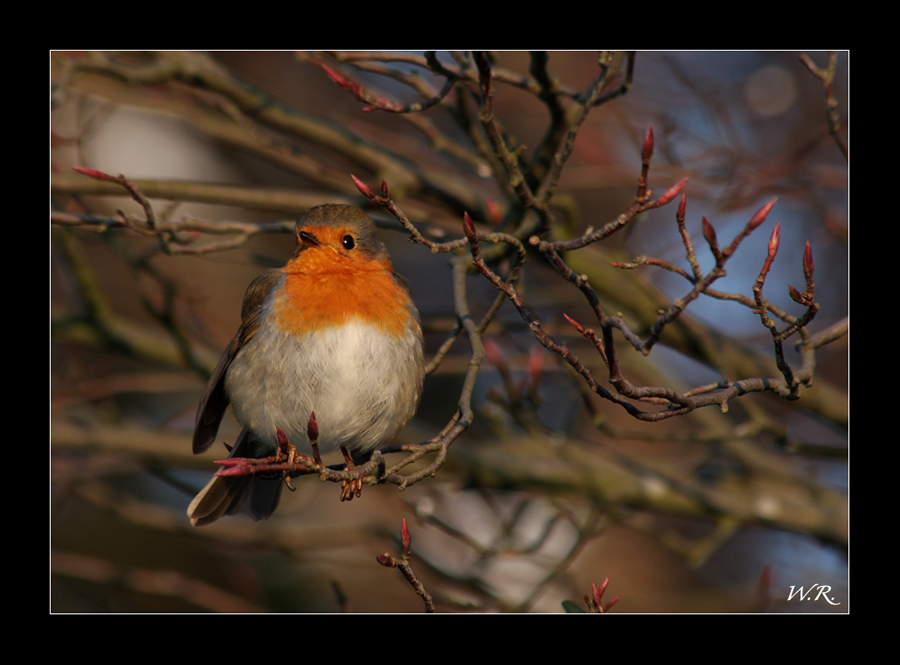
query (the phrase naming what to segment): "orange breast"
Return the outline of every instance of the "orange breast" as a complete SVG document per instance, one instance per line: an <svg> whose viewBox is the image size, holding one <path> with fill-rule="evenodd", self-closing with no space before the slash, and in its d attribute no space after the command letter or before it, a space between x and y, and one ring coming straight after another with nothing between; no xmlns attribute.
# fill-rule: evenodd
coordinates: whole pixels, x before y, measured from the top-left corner
<svg viewBox="0 0 900 665"><path fill-rule="evenodd" d="M410 299L406 291L392 276L389 262L337 259L334 249L324 247L306 250L281 269L286 274L285 287L277 296L277 324L283 329L302 334L341 324L353 320L362 320L397 336L405 334L409 313Z"/></svg>

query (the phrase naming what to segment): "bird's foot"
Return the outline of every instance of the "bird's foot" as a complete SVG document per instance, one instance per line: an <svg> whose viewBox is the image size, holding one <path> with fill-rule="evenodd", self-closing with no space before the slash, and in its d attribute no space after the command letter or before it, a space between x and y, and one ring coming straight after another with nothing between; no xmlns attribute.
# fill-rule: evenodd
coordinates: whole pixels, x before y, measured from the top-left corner
<svg viewBox="0 0 900 665"><path fill-rule="evenodd" d="M341 497L341 501L349 501L356 497L360 497L362 492L363 482L362 477L357 477L351 480L344 480L342 486ZM350 455L344 447L340 447L346 462L344 471L355 471L357 468Z"/></svg>
<svg viewBox="0 0 900 665"><path fill-rule="evenodd" d="M297 449L287 438L283 431L278 428L277 432L278 442L278 448L275 455L261 458L229 458L215 461L224 468L215 473L216 476L238 476L277 472L283 473L286 480L293 476L317 472L321 467L321 461L316 453L315 458L300 454Z"/></svg>

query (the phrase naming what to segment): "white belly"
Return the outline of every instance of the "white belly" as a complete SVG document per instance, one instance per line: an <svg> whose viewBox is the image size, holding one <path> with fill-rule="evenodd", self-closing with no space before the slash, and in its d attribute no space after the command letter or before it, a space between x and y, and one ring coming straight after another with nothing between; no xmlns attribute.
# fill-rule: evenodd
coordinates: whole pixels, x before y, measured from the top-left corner
<svg viewBox="0 0 900 665"><path fill-rule="evenodd" d="M330 328L300 337L290 336L271 325L263 326L235 357L227 371L226 389L239 422L259 440L276 444L276 428L280 428L302 452L311 453L306 433L310 413L315 412L319 430L318 447L323 455L343 446L352 451L368 451L388 443L413 415L417 406L423 376L421 370L422 347L417 329L410 329L401 340L363 322L352 322L340 327Z"/></svg>

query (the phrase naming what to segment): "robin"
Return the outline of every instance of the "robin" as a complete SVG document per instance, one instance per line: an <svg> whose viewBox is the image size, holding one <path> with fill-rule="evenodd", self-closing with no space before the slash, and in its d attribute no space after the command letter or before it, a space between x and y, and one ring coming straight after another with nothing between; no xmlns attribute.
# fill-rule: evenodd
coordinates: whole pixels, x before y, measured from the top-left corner
<svg viewBox="0 0 900 665"><path fill-rule="evenodd" d="M423 342L418 313L404 280L394 272L386 248L375 236L375 224L361 209L347 205L322 205L301 213L296 223L296 251L284 268L266 271L250 284L243 299L241 326L219 360L199 404L193 441L194 454L205 451L213 442L229 402L242 428L229 457L260 458L276 454L280 429L301 453L313 453L306 430L312 412L318 424L318 452L325 454L340 449L356 463L367 460L372 451L390 441L414 414L420 398L424 375ZM190 504L187 512L193 526L202 526L243 509L255 519L267 519L276 509L284 483L280 476L262 474L233 477L214 477Z"/></svg>

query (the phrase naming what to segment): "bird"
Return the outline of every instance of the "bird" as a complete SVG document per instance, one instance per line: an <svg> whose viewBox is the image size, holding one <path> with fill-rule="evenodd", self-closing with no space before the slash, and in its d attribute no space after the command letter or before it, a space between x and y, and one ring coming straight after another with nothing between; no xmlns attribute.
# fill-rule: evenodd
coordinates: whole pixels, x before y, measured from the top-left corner
<svg viewBox="0 0 900 665"><path fill-rule="evenodd" d="M376 236L375 222L361 209L351 205L325 204L301 213L295 223L296 249L284 267L265 271L248 286L242 302L240 327L213 370L198 407L193 438L193 453L203 453L214 441L229 403L242 430L232 446L229 458L263 458L277 453L281 431L300 453L313 454L306 429L312 413L318 426L317 453L325 454L341 449L350 461L365 462L374 450L390 442L415 414L422 393L424 376L423 339L419 315L405 280L395 273L386 247ZM187 512L193 526L202 526L243 510L255 520L268 519L278 506L284 481L282 476L262 473L235 477L214 476L189 505Z"/></svg>

